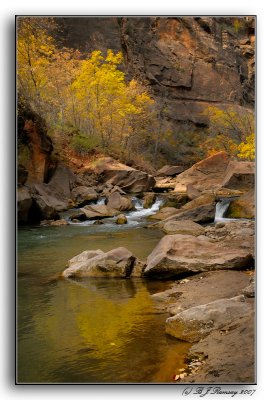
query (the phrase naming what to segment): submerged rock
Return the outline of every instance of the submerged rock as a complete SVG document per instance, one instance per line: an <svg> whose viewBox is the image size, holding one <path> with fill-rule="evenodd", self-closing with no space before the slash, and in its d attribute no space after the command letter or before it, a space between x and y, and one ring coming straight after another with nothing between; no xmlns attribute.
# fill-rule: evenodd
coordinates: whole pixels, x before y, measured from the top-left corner
<svg viewBox="0 0 272 400"><path fill-rule="evenodd" d="M166 321L166 333L167 333L179 339L190 342L196 342L207 336L211 331L220 329L238 319L250 313L252 309L251 305L246 303L244 296L237 296L232 298L219 300L203 305L190 308L172 317L169 317Z"/></svg>
<svg viewBox="0 0 272 400"><path fill-rule="evenodd" d="M124 214L120 214L119 216L118 214L116 221L115 220L116 224L121 224L119 225L126 224L127 224L127 219L125 215Z"/></svg>
<svg viewBox="0 0 272 400"><path fill-rule="evenodd" d="M100 277L121 278L125 278L129 277L132 271L136 258L130 251L123 247L120 247L107 252L104 252L100 250L92 251L86 251L71 259L68 263L68 268L62 272L62 276L66 278L81 277Z"/></svg>
<svg viewBox="0 0 272 400"><path fill-rule="evenodd" d="M205 236L200 236L196 237L189 235L174 234L176 235L165 235L147 258L147 266L144 272L146 276L153 277L158 279L168 278L181 275L185 273L193 273L200 272L223 269L233 269L251 267L253 263L252 249L245 246L245 248L233 247L231 241L222 243L216 242Z"/></svg>

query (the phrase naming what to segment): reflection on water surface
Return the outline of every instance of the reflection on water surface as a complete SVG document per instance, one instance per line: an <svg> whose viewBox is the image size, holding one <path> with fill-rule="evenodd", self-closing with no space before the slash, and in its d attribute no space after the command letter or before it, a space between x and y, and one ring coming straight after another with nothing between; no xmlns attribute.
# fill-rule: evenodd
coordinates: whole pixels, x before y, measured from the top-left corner
<svg viewBox="0 0 272 400"><path fill-rule="evenodd" d="M132 382L172 382L172 377L183 364L183 356L188 349L188 345L167 337L164 332L164 323L167 316L156 312L150 294L166 289L170 282L152 282L139 279L91 279L69 280L52 280L51 277L63 270L68 259L86 249L100 249L106 251L119 246L125 246L143 260L149 254L158 242L162 235L160 231L142 228L108 232L98 229L94 232L91 227L83 227L67 226L63 227L37 227L20 229L18 236L18 363L18 382L46 382L50 383L65 382L89 383Z"/></svg>

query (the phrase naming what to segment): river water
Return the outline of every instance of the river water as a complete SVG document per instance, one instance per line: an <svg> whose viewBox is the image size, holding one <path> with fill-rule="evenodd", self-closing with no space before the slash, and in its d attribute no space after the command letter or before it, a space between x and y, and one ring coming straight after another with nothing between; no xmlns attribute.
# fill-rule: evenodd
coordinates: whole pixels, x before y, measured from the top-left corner
<svg viewBox="0 0 272 400"><path fill-rule="evenodd" d="M153 229L146 229L140 224L139 213L130 217L130 224L123 226L117 226L109 222L104 225L71 225L59 227L30 227L20 228L18 232L17 324L17 379L19 383L142 383L173 382L173 377L184 365L184 358L190 346L165 335L164 324L167 315L158 313L150 295L169 288L170 282L148 281L140 278L128 279L99 279L63 280L55 279L56 274L63 271L68 260L82 251L88 249L99 249L106 251L121 246L126 247L141 259L146 258L163 235L161 231Z"/></svg>

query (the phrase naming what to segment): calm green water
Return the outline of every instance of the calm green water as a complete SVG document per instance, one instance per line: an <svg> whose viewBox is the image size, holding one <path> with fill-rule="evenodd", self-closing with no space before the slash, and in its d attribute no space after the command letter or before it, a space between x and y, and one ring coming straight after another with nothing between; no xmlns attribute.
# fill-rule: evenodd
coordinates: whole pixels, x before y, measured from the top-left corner
<svg viewBox="0 0 272 400"><path fill-rule="evenodd" d="M166 282L152 282L139 279L104 279L64 280L51 279L64 268L67 260L86 249L100 249L106 251L119 246L125 246L143 260L151 252L162 236L161 232L153 229L97 226L70 226L60 227L36 227L20 228L18 235L18 278L17 283L18 335L17 374L19 383L65 383L158 382L172 382L172 377L183 365L183 358L188 349L188 345L167 337L164 332L164 322L167 316L156 312L150 294L166 289L170 284Z"/></svg>

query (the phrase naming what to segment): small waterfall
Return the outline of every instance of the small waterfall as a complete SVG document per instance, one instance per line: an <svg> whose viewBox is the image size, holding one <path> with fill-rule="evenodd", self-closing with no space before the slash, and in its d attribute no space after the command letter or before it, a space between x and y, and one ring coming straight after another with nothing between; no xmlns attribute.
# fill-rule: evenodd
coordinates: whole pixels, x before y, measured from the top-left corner
<svg viewBox="0 0 272 400"><path fill-rule="evenodd" d="M115 224L115 217L104 218L104 224L95 229L105 230L112 229L108 227L113 227L117 229L125 228L127 226L136 226L142 223L144 223L144 219L149 216L156 213L164 202L165 201L163 198L157 197L155 202L151 207L147 209L143 207L143 200L136 197L132 197L132 201L136 210L123 212L126 216L128 221L128 225L120 226ZM94 224L94 221L87 220L87 221L73 223L70 218L71 212L78 209L72 209L74 210L69 210L69 214L66 215L70 225L83 226L89 226ZM107 197L101 197L96 201L89 204L104 205Z"/></svg>
<svg viewBox="0 0 272 400"><path fill-rule="evenodd" d="M131 199L136 210L140 210L143 209L143 200L136 197L132 197L132 199Z"/></svg>
<svg viewBox="0 0 272 400"><path fill-rule="evenodd" d="M230 204L232 200L233 199L227 198L219 200L216 204L215 221L218 221L224 219L225 214L227 211Z"/></svg>
<svg viewBox="0 0 272 400"><path fill-rule="evenodd" d="M131 212L127 215L128 220L139 220L140 218L144 218L153 214L157 212L160 208L164 201L162 198L156 198L156 200L153 205L149 208L145 209L144 207L143 209L143 202L142 200L137 198L138 197L133 197L132 200L135 206L136 210Z"/></svg>
<svg viewBox="0 0 272 400"><path fill-rule="evenodd" d="M98 199L94 204L99 205L105 205L106 197L102 197Z"/></svg>

